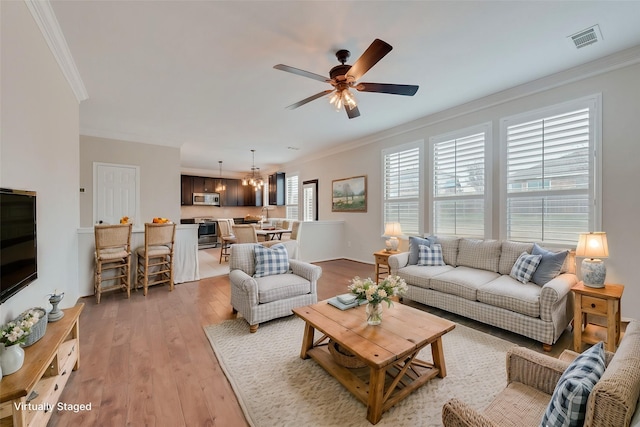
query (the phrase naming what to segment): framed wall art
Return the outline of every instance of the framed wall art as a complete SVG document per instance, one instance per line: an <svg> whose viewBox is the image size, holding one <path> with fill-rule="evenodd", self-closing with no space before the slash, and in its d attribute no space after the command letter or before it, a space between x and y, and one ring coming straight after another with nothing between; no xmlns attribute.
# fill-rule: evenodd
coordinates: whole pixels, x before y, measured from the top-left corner
<svg viewBox="0 0 640 427"><path fill-rule="evenodd" d="M332 180L332 212L367 212L367 187L366 176L358 176L348 178Z"/></svg>

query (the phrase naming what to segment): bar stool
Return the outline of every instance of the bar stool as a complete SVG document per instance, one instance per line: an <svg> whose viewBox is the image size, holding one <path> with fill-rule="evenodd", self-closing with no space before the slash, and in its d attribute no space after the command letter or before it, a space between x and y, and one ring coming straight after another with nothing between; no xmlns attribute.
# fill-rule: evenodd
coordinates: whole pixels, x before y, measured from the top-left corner
<svg viewBox="0 0 640 427"><path fill-rule="evenodd" d="M95 261L94 292L96 296L96 303L100 303L102 293L118 289L126 290L128 299L130 297L131 257L131 236L132 224L119 224L117 225L97 225L94 227L95 245L95 250L94 257ZM109 282L114 281L116 282L108 286L103 286L103 282ZM108 271L112 271L115 273L104 275Z"/></svg>
<svg viewBox="0 0 640 427"><path fill-rule="evenodd" d="M241 225L232 225L233 234L235 237L237 243L258 243L258 237L257 239L256 229L253 225L249 224L245 224Z"/></svg>
<svg viewBox="0 0 640 427"><path fill-rule="evenodd" d="M218 220L219 235L221 243L221 249L219 262L222 263L223 256L227 261L230 254L230 247L232 243L237 243L235 236L231 233L231 228L233 225L233 220L223 219Z"/></svg>
<svg viewBox="0 0 640 427"><path fill-rule="evenodd" d="M136 289L143 287L143 295L147 296L147 291L149 286L165 283L169 283L169 291L173 291L174 287L173 274L174 247L175 237L175 224L171 223L162 224L158 223L145 223L145 245L136 249L137 258L136 281Z"/></svg>

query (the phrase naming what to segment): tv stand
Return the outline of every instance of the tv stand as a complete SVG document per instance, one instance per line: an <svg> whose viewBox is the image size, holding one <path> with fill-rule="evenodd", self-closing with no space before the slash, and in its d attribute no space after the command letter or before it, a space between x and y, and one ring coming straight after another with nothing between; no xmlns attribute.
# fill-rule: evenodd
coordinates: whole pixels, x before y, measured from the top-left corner
<svg viewBox="0 0 640 427"><path fill-rule="evenodd" d="M65 315L61 320L48 324L45 335L37 342L29 347L25 348L25 359L23 367L18 371L3 378L0 384L0 426L11 425L19 427L46 425L57 405L60 396L72 371L79 369L79 316L85 304L79 304L71 308L63 310Z"/></svg>

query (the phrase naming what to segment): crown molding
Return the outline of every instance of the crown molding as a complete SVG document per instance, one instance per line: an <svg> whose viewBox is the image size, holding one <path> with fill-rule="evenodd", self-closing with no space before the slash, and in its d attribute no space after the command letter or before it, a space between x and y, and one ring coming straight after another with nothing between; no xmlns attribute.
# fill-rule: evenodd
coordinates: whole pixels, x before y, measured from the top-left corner
<svg viewBox="0 0 640 427"><path fill-rule="evenodd" d="M583 80L622 68L640 63L640 45L638 45L580 65L498 92L426 116L352 141L341 144L332 149L326 149L304 158L304 161L316 160L377 142L389 138L404 134L442 122L528 96L565 85Z"/></svg>
<svg viewBox="0 0 640 427"><path fill-rule="evenodd" d="M63 74L70 86L78 102L79 103L89 98L88 94L72 56L49 0L24 0L24 1L45 39Z"/></svg>

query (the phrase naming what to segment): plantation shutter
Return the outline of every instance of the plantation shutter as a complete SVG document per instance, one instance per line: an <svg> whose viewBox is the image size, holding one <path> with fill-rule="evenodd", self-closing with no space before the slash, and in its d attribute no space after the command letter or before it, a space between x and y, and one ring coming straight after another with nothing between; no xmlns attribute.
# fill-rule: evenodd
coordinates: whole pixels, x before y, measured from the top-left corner
<svg viewBox="0 0 640 427"><path fill-rule="evenodd" d="M413 147L399 151L385 151L383 157L383 172L384 180L383 199L384 208L383 217L384 223L393 222L400 222L403 234L419 235L420 231L419 219L420 215L420 147Z"/></svg>
<svg viewBox="0 0 640 427"><path fill-rule="evenodd" d="M482 132L457 138L440 140L436 136L433 140L433 234L458 235L468 237L485 238L485 144L486 132Z"/></svg>
<svg viewBox="0 0 640 427"><path fill-rule="evenodd" d="M590 230L590 193L592 184L591 145L590 108L583 108L540 119L507 126L507 163L506 167L507 185L507 238L515 240L546 242L564 244L576 244L579 233Z"/></svg>
<svg viewBox="0 0 640 427"><path fill-rule="evenodd" d="M298 192L298 178L297 174L292 176L286 176L286 219L299 220Z"/></svg>

